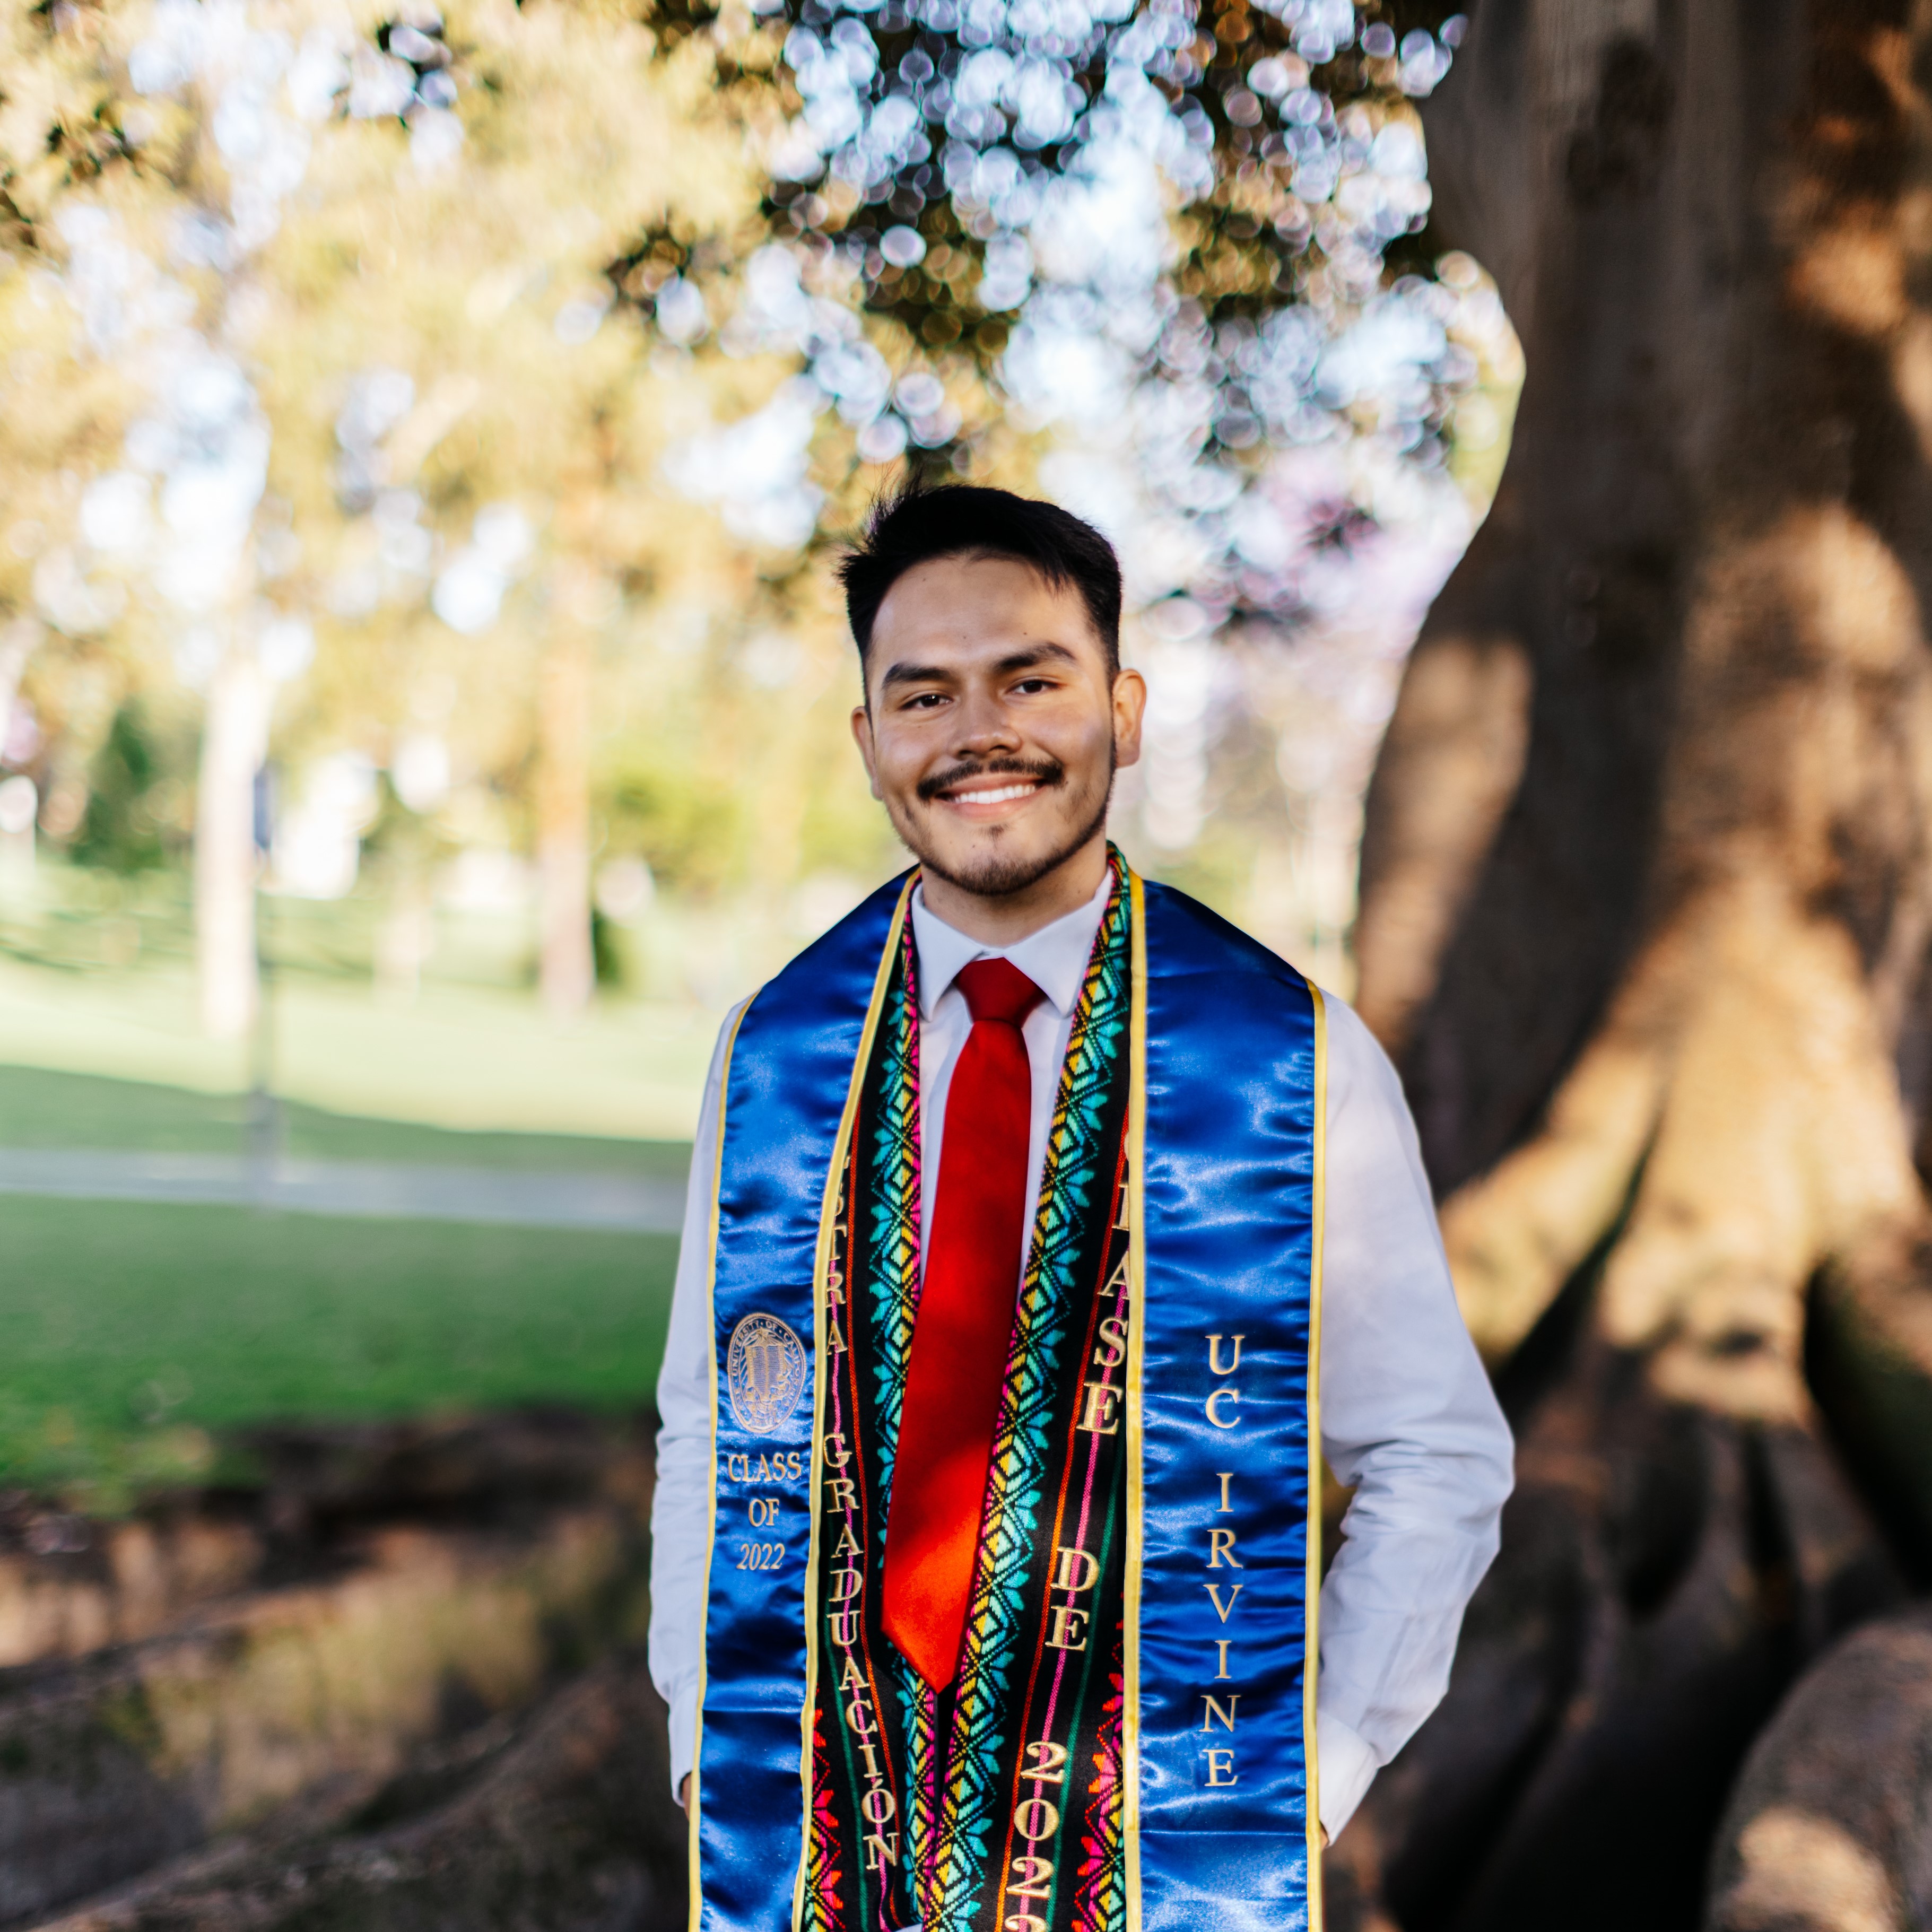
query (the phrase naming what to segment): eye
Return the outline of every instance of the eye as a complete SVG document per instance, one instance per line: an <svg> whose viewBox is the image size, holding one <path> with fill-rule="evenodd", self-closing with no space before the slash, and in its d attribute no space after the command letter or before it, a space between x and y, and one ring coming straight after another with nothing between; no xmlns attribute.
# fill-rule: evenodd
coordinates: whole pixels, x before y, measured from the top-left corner
<svg viewBox="0 0 1932 1932"><path fill-rule="evenodd" d="M1012 688L1017 694L1036 694L1056 688L1056 681L1047 676L1034 676L1021 680Z"/></svg>
<svg viewBox="0 0 1932 1932"><path fill-rule="evenodd" d="M916 694L907 698L901 706L902 710L929 710L935 708L949 701L945 694L936 691Z"/></svg>

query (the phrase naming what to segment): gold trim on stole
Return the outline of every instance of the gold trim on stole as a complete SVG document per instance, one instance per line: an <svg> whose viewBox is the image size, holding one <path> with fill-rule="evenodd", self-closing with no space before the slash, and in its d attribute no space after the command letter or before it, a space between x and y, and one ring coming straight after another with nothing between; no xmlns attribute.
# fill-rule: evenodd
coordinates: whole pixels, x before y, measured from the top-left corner
<svg viewBox="0 0 1932 1932"><path fill-rule="evenodd" d="M734 1020L724 1046L720 1072L713 1182L708 1208L705 1279L706 1320L713 1346L713 1363L710 1384L710 1450L704 1567L705 1595L698 1646L698 1673L693 1756L687 1804L689 1932L699 1932L702 1904L700 1880L701 1766L704 1703L707 1680L709 1582L715 1551L717 1508L718 1367L716 1352L715 1274L730 1066L738 1030L752 1002L748 1000Z"/></svg>
<svg viewBox="0 0 1932 1932"><path fill-rule="evenodd" d="M1319 1660L1318 1625L1322 1578L1322 1476L1319 1385L1325 1191L1325 1132L1328 1046L1325 1001L1320 988L1304 976L1313 1007L1314 1060L1312 1143L1312 1189L1309 1337L1306 1378L1307 1481L1304 1682L1304 1714L1309 1932L1324 1932L1322 1833L1318 1808L1318 1699Z"/></svg>
<svg viewBox="0 0 1932 1932"><path fill-rule="evenodd" d="M806 1678L801 1726L802 1839L791 1918L794 1932L801 1928L812 1819L813 1720L817 1680L817 1598L821 1538L820 1500L826 1396L826 1335L828 1278L832 1254L839 1190L863 1083L908 909L920 874L916 869L907 879L893 913L857 1048L822 1201L813 1282L814 1392L809 1493L810 1528L804 1600Z"/></svg>
<svg viewBox="0 0 1932 1932"><path fill-rule="evenodd" d="M1126 876L1131 896L1129 1137L1129 1278L1130 1302L1126 1388L1127 1502L1124 1585L1121 1765L1126 1932L1138 1932L1142 1922L1139 1830L1139 1618L1143 1566L1143 1402L1144 1271L1144 1184L1146 1115L1147 959L1144 895L1141 877L1129 868Z"/></svg>

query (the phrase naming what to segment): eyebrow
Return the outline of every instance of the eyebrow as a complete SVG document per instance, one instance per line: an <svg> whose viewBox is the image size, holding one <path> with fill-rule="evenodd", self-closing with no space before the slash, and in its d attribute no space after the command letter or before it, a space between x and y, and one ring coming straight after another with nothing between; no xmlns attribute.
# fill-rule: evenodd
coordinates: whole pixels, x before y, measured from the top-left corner
<svg viewBox="0 0 1932 1932"><path fill-rule="evenodd" d="M1046 641L1009 654L997 662L993 668L996 673L1004 674L1024 670L1046 661L1078 664L1076 653L1062 644ZM881 692L898 684L950 682L956 680L957 672L945 667L896 663L886 670L880 682Z"/></svg>

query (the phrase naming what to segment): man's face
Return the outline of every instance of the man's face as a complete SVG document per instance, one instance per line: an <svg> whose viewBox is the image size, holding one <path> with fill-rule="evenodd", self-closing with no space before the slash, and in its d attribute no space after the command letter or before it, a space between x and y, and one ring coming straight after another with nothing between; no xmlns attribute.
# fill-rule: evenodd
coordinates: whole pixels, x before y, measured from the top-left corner
<svg viewBox="0 0 1932 1932"><path fill-rule="evenodd" d="M1137 760L1145 688L1135 671L1109 677L1104 649L1077 587L1052 586L1027 565L1009 558L972 554L927 560L894 583L875 618L866 668L868 704L853 713L853 727L873 786L902 839L930 871L969 892L995 897L1025 890L1102 833L1114 766Z"/></svg>

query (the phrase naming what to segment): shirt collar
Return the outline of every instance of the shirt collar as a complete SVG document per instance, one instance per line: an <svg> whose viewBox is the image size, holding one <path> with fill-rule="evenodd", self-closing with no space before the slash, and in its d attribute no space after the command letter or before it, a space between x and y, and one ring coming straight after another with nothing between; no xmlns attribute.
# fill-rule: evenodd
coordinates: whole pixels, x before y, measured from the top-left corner
<svg viewBox="0 0 1932 1932"><path fill-rule="evenodd" d="M959 932L931 912L925 903L922 886L915 890L910 906L918 965L921 1015L928 1020L962 967L980 958L1005 958L1037 986L1062 1019L1071 1014L1084 981L1096 933L1112 887L1114 872L1110 866L1090 901L1017 942L1003 948L989 946Z"/></svg>

